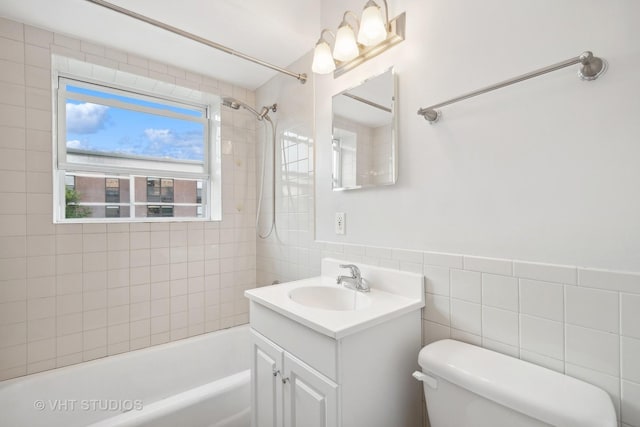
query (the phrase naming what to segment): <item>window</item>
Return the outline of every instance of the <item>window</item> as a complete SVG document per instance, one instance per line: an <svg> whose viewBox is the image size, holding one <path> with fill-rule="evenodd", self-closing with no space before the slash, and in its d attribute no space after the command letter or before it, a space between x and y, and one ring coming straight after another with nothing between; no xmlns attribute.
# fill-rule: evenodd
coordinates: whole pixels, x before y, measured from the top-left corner
<svg viewBox="0 0 640 427"><path fill-rule="evenodd" d="M120 207L118 206L106 206L105 218L119 218L120 216Z"/></svg>
<svg viewBox="0 0 640 427"><path fill-rule="evenodd" d="M173 207L171 206L148 206L147 211L147 216L150 217L172 217L174 216L173 211Z"/></svg>
<svg viewBox="0 0 640 427"><path fill-rule="evenodd" d="M116 178L105 178L105 202L118 203L120 202L120 180Z"/></svg>
<svg viewBox="0 0 640 427"><path fill-rule="evenodd" d="M220 98L139 76L132 80L129 74L67 58L53 56L57 77L55 120L57 124L55 186L55 222L75 222L157 220L170 217L184 219L219 219L220 212L219 133L219 115L212 116L211 110L218 107ZM107 69L116 81L102 82L96 75L104 76ZM83 77L68 72L80 69L93 71ZM162 93L150 93L148 87L160 88ZM136 82L134 88L123 83L132 81ZM175 97L175 93L181 93L182 98ZM78 64L91 65L82 68Z"/></svg>
<svg viewBox="0 0 640 427"><path fill-rule="evenodd" d="M166 202L170 203L174 202L174 191L173 193L174 179L147 178L147 201L152 202Z"/></svg>

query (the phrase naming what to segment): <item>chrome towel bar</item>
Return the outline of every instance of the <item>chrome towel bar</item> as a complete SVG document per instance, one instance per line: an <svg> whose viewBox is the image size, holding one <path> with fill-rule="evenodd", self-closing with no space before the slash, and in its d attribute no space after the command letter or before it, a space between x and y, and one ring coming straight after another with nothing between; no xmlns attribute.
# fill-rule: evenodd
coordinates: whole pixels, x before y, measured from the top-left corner
<svg viewBox="0 0 640 427"><path fill-rule="evenodd" d="M418 109L417 114L422 116L432 124L438 121L441 116L441 112L436 109L489 92L517 83L577 64L582 64L579 73L581 79L589 81L597 79L602 74L606 71L607 65L606 61L601 58L595 57L590 51L586 51L577 57L573 58L509 79L486 87L472 92L467 93L443 102L427 107Z"/></svg>

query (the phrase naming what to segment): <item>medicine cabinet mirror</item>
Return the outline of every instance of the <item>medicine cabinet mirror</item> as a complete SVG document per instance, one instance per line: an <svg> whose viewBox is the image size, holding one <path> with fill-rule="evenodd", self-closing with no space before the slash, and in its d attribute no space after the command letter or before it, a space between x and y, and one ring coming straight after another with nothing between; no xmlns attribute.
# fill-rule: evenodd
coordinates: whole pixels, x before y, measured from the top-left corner
<svg viewBox="0 0 640 427"><path fill-rule="evenodd" d="M332 186L334 191L355 189L395 184L397 177L396 87L394 70L391 68L381 74L368 79L356 86L333 96L332 103Z"/></svg>

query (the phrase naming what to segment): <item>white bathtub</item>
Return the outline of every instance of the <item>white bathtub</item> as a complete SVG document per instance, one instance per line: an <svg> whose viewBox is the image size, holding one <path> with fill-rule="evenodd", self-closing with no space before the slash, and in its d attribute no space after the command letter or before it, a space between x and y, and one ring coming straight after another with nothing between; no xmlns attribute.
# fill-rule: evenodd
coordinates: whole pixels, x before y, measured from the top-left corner
<svg viewBox="0 0 640 427"><path fill-rule="evenodd" d="M15 427L66 427L81 426L107 427L123 426L248 427L250 423L250 350L248 326L241 326L174 342L10 380L0 382L0 425Z"/></svg>

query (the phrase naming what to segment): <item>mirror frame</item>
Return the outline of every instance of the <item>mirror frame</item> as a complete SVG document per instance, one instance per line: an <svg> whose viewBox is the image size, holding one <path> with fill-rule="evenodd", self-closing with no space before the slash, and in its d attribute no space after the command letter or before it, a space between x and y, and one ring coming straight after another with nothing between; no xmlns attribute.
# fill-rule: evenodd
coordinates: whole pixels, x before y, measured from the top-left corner
<svg viewBox="0 0 640 427"><path fill-rule="evenodd" d="M350 187L338 187L334 186L334 159L332 153L331 172L331 185L333 191L345 191L390 186L396 184L398 179L398 116L397 112L398 108L398 90L397 75L393 66L369 77L352 86L337 93L332 96L331 127L331 139L332 151L335 138L335 116L333 110L333 100L334 98L359 87L369 81L390 72L392 77L392 90L393 94L391 112L392 116L391 127L391 156L392 176L390 181L378 184L373 184L357 185Z"/></svg>

